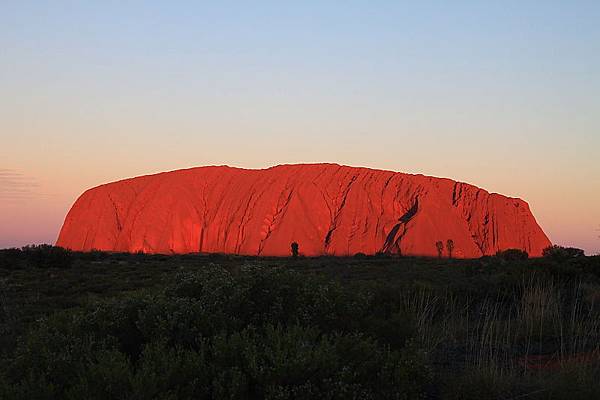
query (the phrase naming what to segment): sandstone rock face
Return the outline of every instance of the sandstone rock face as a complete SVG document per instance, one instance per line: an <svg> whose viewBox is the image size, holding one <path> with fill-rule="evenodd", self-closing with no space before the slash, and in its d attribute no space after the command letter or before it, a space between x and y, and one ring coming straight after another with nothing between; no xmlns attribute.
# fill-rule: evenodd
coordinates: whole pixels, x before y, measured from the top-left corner
<svg viewBox="0 0 600 400"><path fill-rule="evenodd" d="M532 256L539 256L550 241L536 222L527 203L522 200L489 193L472 185L439 178L330 164L283 165L262 170L250 170L220 166L202 167L144 176L107 184L85 191L69 211L56 245L79 251L99 250L123 252L173 253L210 252L272 256L290 256L290 243L297 242L302 255L353 255L359 252L370 254L381 252L408 255L437 256L436 241L454 241L453 257L471 258L494 254L499 250L514 248L525 250Z"/></svg>

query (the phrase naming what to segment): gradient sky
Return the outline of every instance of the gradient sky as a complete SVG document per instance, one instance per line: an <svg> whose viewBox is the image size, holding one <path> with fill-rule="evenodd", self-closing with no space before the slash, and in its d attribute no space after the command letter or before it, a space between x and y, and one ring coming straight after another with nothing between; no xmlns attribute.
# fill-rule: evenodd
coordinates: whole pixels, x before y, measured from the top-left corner
<svg viewBox="0 0 600 400"><path fill-rule="evenodd" d="M573 1L307 2L238 2L60 1L3 1L0 7L0 248L55 240L68 209L84 189L126 177L193 166L220 164L253 168L300 162L330 162L453 178L528 201L540 225L555 243L580 247L592 254L600 251L600 99L600 1Z"/></svg>

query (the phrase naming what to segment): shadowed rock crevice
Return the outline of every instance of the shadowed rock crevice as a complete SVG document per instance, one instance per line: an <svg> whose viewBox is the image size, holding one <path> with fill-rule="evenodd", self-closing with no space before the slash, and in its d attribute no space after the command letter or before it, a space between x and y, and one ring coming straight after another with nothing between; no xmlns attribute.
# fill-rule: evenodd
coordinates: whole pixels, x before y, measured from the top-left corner
<svg viewBox="0 0 600 400"><path fill-rule="evenodd" d="M281 193L278 199L277 205L273 214L265 218L265 222L267 223L265 236L261 240L258 248L257 255L261 255L264 249L265 244L275 229L279 221L283 218L292 198L294 191L286 187Z"/></svg>
<svg viewBox="0 0 600 400"><path fill-rule="evenodd" d="M419 204L418 197L416 197L413 206L404 214L399 218L399 222L395 225L387 236L383 246L380 252L388 253L392 253L401 254L401 249L400 245L402 238L407 232L407 225L410 220L412 220L419 210Z"/></svg>
<svg viewBox="0 0 600 400"><path fill-rule="evenodd" d="M325 252L327 253L327 250L330 244L333 232L336 230L341 212L343 211L345 206L348 195L353 184L356 180L358 176L352 176L352 177L345 188L342 192L340 196L336 198L334 203L338 204L338 205L334 213L333 218L325 238L324 245Z"/></svg>

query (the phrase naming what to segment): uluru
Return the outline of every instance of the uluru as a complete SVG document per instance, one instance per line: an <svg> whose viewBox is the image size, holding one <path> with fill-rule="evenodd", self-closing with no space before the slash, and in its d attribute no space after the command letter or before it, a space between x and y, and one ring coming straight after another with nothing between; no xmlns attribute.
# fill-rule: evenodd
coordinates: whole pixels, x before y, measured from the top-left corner
<svg viewBox="0 0 600 400"><path fill-rule="evenodd" d="M520 249L535 257L551 243L536 221L527 203L523 200L488 192L472 185L443 178L329 164L298 164L252 170L222 166L199 167L127 179L89 189L79 197L66 216L56 244L77 251L143 252L168 254L185 253L219 253L270 256L288 256L291 242L299 243L300 253L307 256L330 255L339 256L382 253L423 256L438 256L436 242L454 242L453 256L459 258L475 258L509 249Z"/></svg>

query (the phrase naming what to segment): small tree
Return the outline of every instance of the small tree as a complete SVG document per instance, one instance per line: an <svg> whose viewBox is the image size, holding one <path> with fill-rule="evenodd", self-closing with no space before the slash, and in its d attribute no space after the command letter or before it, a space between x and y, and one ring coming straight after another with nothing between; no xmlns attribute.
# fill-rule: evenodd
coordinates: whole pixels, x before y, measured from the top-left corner
<svg viewBox="0 0 600 400"><path fill-rule="evenodd" d="M454 247L454 243L452 239L448 239L446 245L446 246L448 253L449 258L452 258L452 254Z"/></svg>
<svg viewBox="0 0 600 400"><path fill-rule="evenodd" d="M291 242L291 247L292 257L297 258L298 256L298 252L299 246L297 242L293 242L292 244Z"/></svg>
<svg viewBox="0 0 600 400"><path fill-rule="evenodd" d="M437 241L436 243L436 247L438 255L438 258L442 258L443 251L444 249L444 245L442 241Z"/></svg>

